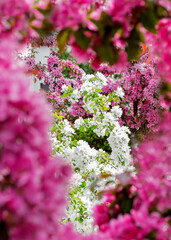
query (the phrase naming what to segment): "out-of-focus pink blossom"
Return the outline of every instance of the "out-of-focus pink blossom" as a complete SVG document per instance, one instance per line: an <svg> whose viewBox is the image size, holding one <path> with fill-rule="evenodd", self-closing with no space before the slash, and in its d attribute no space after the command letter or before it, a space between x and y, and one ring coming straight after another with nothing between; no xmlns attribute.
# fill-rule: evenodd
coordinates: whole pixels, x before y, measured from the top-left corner
<svg viewBox="0 0 171 240"><path fill-rule="evenodd" d="M64 207L66 203L66 191L65 187L68 181L71 171L70 167L61 159L50 159L51 147L48 134L49 124L52 120L48 117L50 113L43 97L34 93L29 92L29 82L25 74L25 68L17 67L10 51L6 51L6 56L1 55L0 70L0 86L1 84L0 93L0 161L0 222L5 223L10 239L15 240L25 239L27 240L40 239L44 240L58 238L58 231L59 225L58 220L64 215ZM3 50L4 40L0 46L1 53ZM9 63L4 65L3 60Z"/></svg>

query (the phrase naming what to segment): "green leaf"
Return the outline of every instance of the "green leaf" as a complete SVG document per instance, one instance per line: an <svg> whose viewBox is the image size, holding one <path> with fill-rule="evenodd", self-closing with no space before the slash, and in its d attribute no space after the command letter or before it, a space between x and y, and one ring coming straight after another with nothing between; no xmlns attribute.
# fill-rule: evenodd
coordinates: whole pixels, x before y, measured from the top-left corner
<svg viewBox="0 0 171 240"><path fill-rule="evenodd" d="M125 213L129 213L132 208L133 203L133 199L125 198L121 201L120 206L121 209L123 214L124 213L125 215Z"/></svg>
<svg viewBox="0 0 171 240"><path fill-rule="evenodd" d="M73 170L76 172L80 172L80 168L77 167Z"/></svg>
<svg viewBox="0 0 171 240"><path fill-rule="evenodd" d="M89 97L89 95L87 95L84 100L85 102L86 104Z"/></svg>
<svg viewBox="0 0 171 240"><path fill-rule="evenodd" d="M111 35L114 36L116 32L117 33L118 32L121 36L123 31L120 24L118 23L116 23L112 28Z"/></svg>
<svg viewBox="0 0 171 240"><path fill-rule="evenodd" d="M44 36L51 33L54 29L54 27L52 23L51 23L46 19L44 19L40 28L35 27L34 25L30 25L30 27L36 31L40 36Z"/></svg>
<svg viewBox="0 0 171 240"><path fill-rule="evenodd" d="M86 96L87 92L86 90L85 92L84 90L83 95Z"/></svg>
<svg viewBox="0 0 171 240"><path fill-rule="evenodd" d="M103 36L105 31L104 30L104 25L99 21L93 20L95 19L90 18L89 20L93 22L97 27L100 35L102 37Z"/></svg>
<svg viewBox="0 0 171 240"><path fill-rule="evenodd" d="M61 115L59 116L58 117L59 120L64 118L65 117Z"/></svg>
<svg viewBox="0 0 171 240"><path fill-rule="evenodd" d="M112 31L114 36L114 30L113 32L114 28L116 31L119 29L114 26L113 27L113 23L111 15L107 14L106 12L102 12L100 17L98 21L91 18L88 19L91 21L97 26L100 36L103 37L109 34L111 35Z"/></svg>
<svg viewBox="0 0 171 240"><path fill-rule="evenodd" d="M58 139L60 141L62 141L62 138L59 134Z"/></svg>
<svg viewBox="0 0 171 240"><path fill-rule="evenodd" d="M92 125L91 128L91 130L93 130L97 128L97 126L96 125Z"/></svg>
<svg viewBox="0 0 171 240"><path fill-rule="evenodd" d="M95 92L99 93L97 92L104 92L100 89L96 89Z"/></svg>
<svg viewBox="0 0 171 240"><path fill-rule="evenodd" d="M110 15L106 12L102 12L99 20L101 22L105 25L111 25L113 21L112 20L112 16Z"/></svg>
<svg viewBox="0 0 171 240"><path fill-rule="evenodd" d="M43 35L45 34L46 35L52 32L54 28L53 24L49 21L46 19L44 19L40 30L42 31Z"/></svg>
<svg viewBox="0 0 171 240"><path fill-rule="evenodd" d="M44 9L43 9L40 7L36 6L35 9L39 11L41 13L46 17L49 16L49 15L51 12L53 8L51 7L53 7L51 3L50 2L46 5L48 6Z"/></svg>
<svg viewBox="0 0 171 240"><path fill-rule="evenodd" d="M63 28L65 29L61 30L57 36L57 44L60 51L63 52L67 43L69 40L72 33L72 29L69 27L67 28Z"/></svg>
<svg viewBox="0 0 171 240"><path fill-rule="evenodd" d="M81 202L81 199L76 197L73 199L76 200L79 202Z"/></svg>
<svg viewBox="0 0 171 240"><path fill-rule="evenodd" d="M85 181L81 183L80 187L83 188L81 187L85 188L86 186L86 182Z"/></svg>
<svg viewBox="0 0 171 240"><path fill-rule="evenodd" d="M68 86L68 91L72 91L73 93L74 88L71 87L71 85Z"/></svg>
<svg viewBox="0 0 171 240"><path fill-rule="evenodd" d="M152 240L156 240L157 234L158 233L154 230L150 230L152 231L146 235L145 238Z"/></svg>
<svg viewBox="0 0 171 240"><path fill-rule="evenodd" d="M133 29L128 40L128 44L126 48L126 50L128 57L128 61L134 60L138 60L139 57L141 52L140 42L144 42L144 37L142 33L140 32L138 28L134 28L136 29Z"/></svg>
<svg viewBox="0 0 171 240"><path fill-rule="evenodd" d="M106 62L110 64L111 65L112 65L118 61L119 60L119 56L118 51L114 45L112 43L108 42L106 43L101 44L103 45L98 46L94 46L94 49L102 62Z"/></svg>
<svg viewBox="0 0 171 240"><path fill-rule="evenodd" d="M84 31L83 27L82 29L81 27L80 29L74 32L74 35L77 43L82 49L86 50L89 46L90 41L91 39L85 36Z"/></svg>
<svg viewBox="0 0 171 240"><path fill-rule="evenodd" d="M169 16L169 11L167 9L160 5L157 5L156 8L156 14L158 18L170 17Z"/></svg>
<svg viewBox="0 0 171 240"><path fill-rule="evenodd" d="M69 96L69 94L67 93L63 93L62 98L65 98Z"/></svg>
<svg viewBox="0 0 171 240"><path fill-rule="evenodd" d="M156 18L156 14L153 8L151 7L147 9L146 12L142 13L140 16L140 20L144 27L149 31L153 33L156 33L156 31L155 27L158 21L157 16Z"/></svg>
<svg viewBox="0 0 171 240"><path fill-rule="evenodd" d="M109 135L109 132L107 131L106 130L105 134L108 138Z"/></svg>
<svg viewBox="0 0 171 240"><path fill-rule="evenodd" d="M83 223L83 218L81 217L79 217L78 220L79 223Z"/></svg>

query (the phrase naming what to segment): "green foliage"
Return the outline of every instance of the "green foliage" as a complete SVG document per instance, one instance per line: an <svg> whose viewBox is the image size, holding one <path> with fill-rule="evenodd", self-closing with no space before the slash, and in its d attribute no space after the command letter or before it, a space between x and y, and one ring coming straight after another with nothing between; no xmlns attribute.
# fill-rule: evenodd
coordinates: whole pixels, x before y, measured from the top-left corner
<svg viewBox="0 0 171 240"><path fill-rule="evenodd" d="M154 33L156 33L156 31L155 27L158 21L155 10L154 11L154 6L153 6L148 9L142 14L141 13L140 20L145 28L151 32Z"/></svg>
<svg viewBox="0 0 171 240"><path fill-rule="evenodd" d="M102 62L106 62L110 64L111 65L112 65L118 61L119 60L119 56L117 48L111 43L108 40L106 43L106 41L99 46L96 46L95 44L94 48L93 48L98 55L101 61Z"/></svg>
<svg viewBox="0 0 171 240"><path fill-rule="evenodd" d="M74 88L73 88L69 85L67 90L63 93L62 98L70 97L74 90Z"/></svg>
<svg viewBox="0 0 171 240"><path fill-rule="evenodd" d="M66 28L65 28L60 31L57 36L57 44L60 51L63 52L67 43L68 43L70 37L72 33L72 28L68 28L70 27Z"/></svg>
<svg viewBox="0 0 171 240"><path fill-rule="evenodd" d="M128 44L126 48L127 56L128 54L128 59L129 61L134 60L139 58L141 51L140 42L144 43L144 37L142 33L140 32L138 28L136 28L131 31L130 36L128 40Z"/></svg>
<svg viewBox="0 0 171 240"><path fill-rule="evenodd" d="M93 127L85 130L82 126L82 129L81 126L79 130L74 129L76 134L74 136L75 140L83 140L87 142L89 144L91 148L95 148L97 150L101 149L107 152L108 153L112 152L111 151L111 148L108 143L107 138L109 136L102 137L98 137L93 131Z"/></svg>
<svg viewBox="0 0 171 240"><path fill-rule="evenodd" d="M82 63L78 64L79 67L83 69L86 74L93 74L94 72L94 71L91 66L90 62L88 62L84 64Z"/></svg>
<svg viewBox="0 0 171 240"><path fill-rule="evenodd" d="M83 27L82 29L81 27L80 29L74 32L74 36L78 45L83 49L85 50L89 47L90 39L90 38L85 36L84 31Z"/></svg>

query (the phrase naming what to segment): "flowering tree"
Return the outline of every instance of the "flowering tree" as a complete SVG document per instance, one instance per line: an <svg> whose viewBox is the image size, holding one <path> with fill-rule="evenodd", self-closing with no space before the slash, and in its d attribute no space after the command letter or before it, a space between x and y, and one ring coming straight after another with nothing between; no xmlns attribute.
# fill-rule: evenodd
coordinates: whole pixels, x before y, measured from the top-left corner
<svg viewBox="0 0 171 240"><path fill-rule="evenodd" d="M84 71L76 65L75 60L70 57L70 61L63 60L57 48L54 35L42 41L34 41L31 45L38 46L43 45L51 47L50 56L47 56L47 64L35 64L34 60L34 56L25 58L29 66L29 70L36 71L36 77L39 79L44 79L44 83L49 85L49 90L47 94L48 99L52 103L54 110L55 123L52 129L53 151L54 154L60 154L71 162L74 167L75 171L72 182L73 182L70 194L70 207L67 207L68 216L64 221L73 221L78 231L89 232L92 228L92 219L90 215L92 211L92 207L97 201L98 192L104 188L105 182L114 182L114 175L119 173L124 169L123 165L128 165L129 154L129 149L127 145L129 140L128 135L125 135L126 131L133 140L137 142L133 133L139 133L139 139L150 131L154 130L160 118L158 109L159 103L158 98L159 78L155 69L156 61L147 62L149 53L144 54L138 63L129 64L121 74L117 74L113 74L114 68L104 64L100 65L99 70L104 73L106 77L99 72L95 75L85 75ZM103 180L99 181L96 187L93 187L93 194L90 189L93 182L102 177ZM132 132L131 135L127 128L120 128L118 121L123 125L129 126ZM120 86L124 88L125 93ZM65 55L70 56L67 52ZM120 78L116 78L116 75Z"/></svg>
<svg viewBox="0 0 171 240"><path fill-rule="evenodd" d="M92 227L89 223L93 204L98 201L97 200L98 191L102 190L105 186L105 182L114 181L114 176L115 174L123 171L124 169L131 170L130 146L128 146L129 140L129 129L124 126L120 127L118 120L123 112L115 103L115 106L111 106L111 102L117 102L119 98L122 98L124 94L120 87L114 92L105 96L102 93L102 89L107 83L107 79L100 72L95 75L87 75L82 78L82 83L79 87L75 89L70 86L62 85L63 97L67 99L69 112L72 108L71 116L73 113L73 106L79 101L83 102L82 107L88 113L86 118L82 118L77 107L77 114L81 116L69 122L66 114L59 116L58 111L55 113L56 121L52 129L54 146L54 152L61 155L69 160L73 165L75 172L73 182L73 186L70 194L71 198L71 203L68 212L68 218L72 221L78 222L82 224L82 227L80 224L76 225L79 230L81 229L85 232L89 232ZM96 187L94 182L99 178L103 178ZM111 175L111 179L106 177ZM92 188L94 192L90 192Z"/></svg>
<svg viewBox="0 0 171 240"><path fill-rule="evenodd" d="M86 0L49 2L45 1L33 1L1 0L0 5L1 14L0 19L0 69L1 75L0 102L1 106L0 129L0 228L1 239L30 239L66 239L71 238L80 239L85 238L72 232L71 228L62 227L56 220L62 216L62 210L65 202L64 191L64 186L70 173L69 168L60 160L53 161L50 157L50 149L47 131L48 127L48 121L46 115L38 114L44 112L44 104L40 103L40 98L29 92L25 73L20 65L15 65L16 61L11 55L18 46L31 36L50 32L55 29L59 31L58 40L58 45L61 50L65 47L65 43L69 40L73 48L72 53L78 55L83 60L87 60L91 55L93 67L97 67L102 60L111 64L117 63L116 67L120 67L123 63L133 59L139 55L140 43L144 41L142 34L146 37L146 41L153 44L152 54L156 54L159 59L158 65L162 79L168 80L163 89L168 105L170 104L170 64L170 1L165 0L151 1L146 0L130 1L125 0L119 1L111 1L107 4ZM170 185L169 167L170 153L170 111L164 115L165 121L161 122L158 135L154 136L153 140L143 144L135 154L139 164L139 173L129 180L125 176L120 178L120 186L109 193L105 204L96 208L95 214L96 224L100 225L97 235L90 235L84 239L170 239L169 216L170 197L169 193ZM166 70L161 72L162 67Z"/></svg>
<svg viewBox="0 0 171 240"><path fill-rule="evenodd" d="M125 67L124 71L117 73L114 67L106 64L101 64L98 70L106 76L107 82L102 89L104 95L111 93L116 90L119 86L123 88L124 94L124 98L118 99L118 103L123 111L120 123L130 127L132 135L131 138L136 137L135 136L141 139L144 135L156 130L156 128L160 120L160 110L162 109L159 103L159 90L161 83L156 66L158 62L156 58L149 60L149 53L145 51L145 53L140 57L139 61L129 64ZM92 73L92 69L88 65L80 64L81 68L70 55L68 51L61 55L58 50L54 36L46 38L48 39L42 43L34 40L32 44L40 47L40 44L48 47L50 42L51 48L50 54L47 58L47 64L35 63L34 57L33 53L30 57L25 58L29 68L39 80L44 80L44 84L48 85L49 89L47 96L49 101L53 105L54 111L57 111L59 115L67 114L67 118L72 121L75 118L81 116L85 118L88 113L83 107L83 102L81 98L73 104L70 111L66 111L66 106L71 105L66 98L62 98L62 84L70 85L79 92L79 87L82 82L82 78L84 73L82 69L88 70L88 73ZM63 55L68 57L71 60L63 60ZM36 51L37 48L33 48L33 52Z"/></svg>

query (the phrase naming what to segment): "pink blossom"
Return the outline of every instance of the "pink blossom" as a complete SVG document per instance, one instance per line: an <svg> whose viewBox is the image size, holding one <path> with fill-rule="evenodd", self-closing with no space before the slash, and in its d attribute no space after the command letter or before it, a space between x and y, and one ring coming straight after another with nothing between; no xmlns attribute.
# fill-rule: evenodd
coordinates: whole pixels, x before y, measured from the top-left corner
<svg viewBox="0 0 171 240"><path fill-rule="evenodd" d="M9 62L14 61L11 54L7 51L6 61L10 61L4 66L3 61L0 62L0 67L1 77L0 81L1 85L0 92L0 107L1 111L0 118L0 135L1 149L0 172L0 221L6 224L10 239L15 240L24 239L28 240L37 239L54 239L58 234L58 225L57 221L64 215L64 207L66 203L66 191L65 186L71 173L71 169L63 160L58 158L54 159L50 159L51 147L48 134L49 124L51 120L49 117L49 111L46 103L43 97L34 93L29 92L29 81L24 73L25 69L15 67Z"/></svg>

